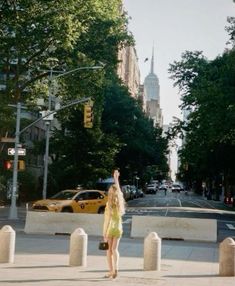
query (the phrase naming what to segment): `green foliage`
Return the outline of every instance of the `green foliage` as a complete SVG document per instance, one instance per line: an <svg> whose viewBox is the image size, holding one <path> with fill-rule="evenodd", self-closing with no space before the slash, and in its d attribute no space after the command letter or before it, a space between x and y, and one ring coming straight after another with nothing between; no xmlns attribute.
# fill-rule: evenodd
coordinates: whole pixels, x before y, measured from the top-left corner
<svg viewBox="0 0 235 286"><path fill-rule="evenodd" d="M0 27L0 67L4 72L6 76L6 89L2 97L7 97L9 101L21 99L22 100L31 99L35 97L34 86L39 80L48 76L48 71L53 63L53 69L67 70L80 65L92 65L96 59L96 55L99 54L98 59L101 61L103 46L98 54L94 42L100 42L105 43L104 37L112 38L114 43L121 42L114 39L119 33L124 39L126 32L120 28L125 22L125 17L119 14L120 0L114 0L110 1L104 0L95 1L91 0L78 0L48 1L40 0L38 1L20 0L16 2L12 1L3 1L0 7L0 14L1 18ZM87 46L85 42L93 42L93 52L86 51ZM102 35L102 29L105 23L111 23ZM110 42L109 40L106 45L106 50ZM55 59L56 61L52 63L50 59ZM95 33L94 28L100 33Z"/></svg>
<svg viewBox="0 0 235 286"><path fill-rule="evenodd" d="M133 44L133 38L127 31L127 16L120 11L121 0L63 0L59 1L29 0L9 1L5 0L0 3L0 70L5 76L2 83L6 86L5 90L0 92L0 135L14 134L15 117L14 110L6 106L10 103L15 103L19 100L29 106L32 111L38 98L48 99L49 92L60 99L63 106L67 102L78 98L91 97L94 101L94 127L90 130L83 128L83 105L71 107L60 112L56 115L60 126L58 130L54 128L50 141L50 158L52 162L49 168L48 187L48 195L52 194L63 188L75 187L78 183L90 187L100 178L109 177L111 171L116 164L122 168L124 178L129 179L136 172L143 174L148 165L153 165L162 170L167 170L166 159L166 140L161 138L161 130L153 127L152 123L142 112L137 101L131 99L126 88L113 76L116 72L118 62L117 53L121 46ZM23 193L28 194L30 188L35 195L41 192L33 178L22 174L19 179L24 184ZM58 72L72 70L79 67L88 67L101 64L105 64L104 70L84 70L54 79ZM35 149L27 153L44 154L44 141L35 143ZM21 120L22 126L30 122ZM31 180L35 188L26 183Z"/></svg>
<svg viewBox="0 0 235 286"><path fill-rule="evenodd" d="M6 200L6 194L7 190L6 186L7 184L6 179L5 177L1 175L0 178L0 204Z"/></svg>
<svg viewBox="0 0 235 286"><path fill-rule="evenodd" d="M235 17L228 17L227 22L228 20L229 25L225 27L225 29L228 33L230 37L230 39L229 44L230 42L233 46L234 48L235 44Z"/></svg>
<svg viewBox="0 0 235 286"><path fill-rule="evenodd" d="M25 170L27 171L19 172L19 201L24 202L32 201L39 197L39 194L37 194L37 190L38 186L37 179L35 175L29 171Z"/></svg>
<svg viewBox="0 0 235 286"><path fill-rule="evenodd" d="M172 77L181 90L186 91L183 95L182 100L183 100L182 107L187 108L191 111L186 121L181 127L185 136L184 144L180 153L181 157L181 170L179 175L186 180L204 180L216 178L219 174L229 174L234 172L235 146L235 101L234 97L235 87L235 69L234 65L235 57L235 52L232 50L226 52L212 61L209 61L201 57L201 53L193 54L187 52L182 58L182 62L176 62L171 66L170 71L173 75Z"/></svg>
<svg viewBox="0 0 235 286"><path fill-rule="evenodd" d="M107 85L105 93L105 104L102 119L102 129L109 134L115 134L119 139L122 144L122 148L116 159L116 165L120 167L122 172L122 180L132 180L133 174L137 173L140 177L144 177L145 169L150 165L158 165L159 170L165 171L167 170L166 157L167 143L166 139L163 139L161 135L161 130L153 127L153 123L142 111L138 101L130 97L126 87L122 86L115 78Z"/></svg>
<svg viewBox="0 0 235 286"><path fill-rule="evenodd" d="M72 113L66 121L61 120L62 124L62 130L55 131L53 139L51 142L51 150L52 154L55 154L53 158L53 163L50 168L50 171L56 182L55 188L60 189L64 187L75 187L80 184L87 186L95 183L99 178L109 176L110 171L114 166L114 158L120 148L117 138L105 134L96 126L89 130L83 127L82 114L76 111Z"/></svg>

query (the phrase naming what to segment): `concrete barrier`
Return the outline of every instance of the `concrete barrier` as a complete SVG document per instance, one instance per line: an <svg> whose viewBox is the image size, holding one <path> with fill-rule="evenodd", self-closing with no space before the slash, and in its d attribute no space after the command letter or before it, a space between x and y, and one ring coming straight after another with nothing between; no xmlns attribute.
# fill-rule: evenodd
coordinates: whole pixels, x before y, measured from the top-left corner
<svg viewBox="0 0 235 286"><path fill-rule="evenodd" d="M75 229L79 228L83 228L85 232L89 235L98 235L102 236L103 222L104 217L100 214L74 213L64 213L44 212L28 211L26 215L26 220L24 229L25 233L33 233L56 234L60 234L64 233L67 234L71 234Z"/></svg>
<svg viewBox="0 0 235 286"><path fill-rule="evenodd" d="M179 239L193 241L204 241L217 242L217 221L212 219L181 218L175 217L164 217L142 216L133 216L132 219L131 233L131 237L145 237L148 233L153 232L157 232L160 238L165 239Z"/></svg>

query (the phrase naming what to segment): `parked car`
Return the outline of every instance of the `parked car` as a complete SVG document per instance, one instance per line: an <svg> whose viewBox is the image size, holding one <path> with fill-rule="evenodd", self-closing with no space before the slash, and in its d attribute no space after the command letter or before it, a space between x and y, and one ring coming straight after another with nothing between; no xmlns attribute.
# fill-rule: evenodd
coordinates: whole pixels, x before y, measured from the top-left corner
<svg viewBox="0 0 235 286"><path fill-rule="evenodd" d="M139 198L144 196L144 194L142 190L138 188L138 190L136 186L132 185L131 187L133 191L134 195L134 198Z"/></svg>
<svg viewBox="0 0 235 286"><path fill-rule="evenodd" d="M148 184L146 188L146 193L149 194L156 194L157 190L156 185L154 184Z"/></svg>
<svg viewBox="0 0 235 286"><path fill-rule="evenodd" d="M114 181L113 177L108 177L110 178L105 178L107 179L97 181L95 187L96 190L101 190L107 192L108 192L108 190L113 183L114 185Z"/></svg>
<svg viewBox="0 0 235 286"><path fill-rule="evenodd" d="M131 200L134 198L134 194L132 190L131 189L130 185L125 185L121 186L121 189L123 193L123 196L126 201Z"/></svg>
<svg viewBox="0 0 235 286"><path fill-rule="evenodd" d="M157 188L162 191L167 191L168 187L166 184L162 184Z"/></svg>
<svg viewBox="0 0 235 286"><path fill-rule="evenodd" d="M171 190L173 191L171 192L180 192L184 190L182 186L179 184L172 184Z"/></svg>
<svg viewBox="0 0 235 286"><path fill-rule="evenodd" d="M135 185L130 185L131 194L133 197L134 198L138 198L139 197L139 193Z"/></svg>
<svg viewBox="0 0 235 286"><path fill-rule="evenodd" d="M76 213L104 213L105 206L107 201L107 196L104 191L94 190L63 190L48 199L44 199L34 202L32 206L32 210L39 211L65 212Z"/></svg>
<svg viewBox="0 0 235 286"><path fill-rule="evenodd" d="M142 198L143 196L144 198L144 193L142 189L138 189L137 191L138 193L138 197Z"/></svg>

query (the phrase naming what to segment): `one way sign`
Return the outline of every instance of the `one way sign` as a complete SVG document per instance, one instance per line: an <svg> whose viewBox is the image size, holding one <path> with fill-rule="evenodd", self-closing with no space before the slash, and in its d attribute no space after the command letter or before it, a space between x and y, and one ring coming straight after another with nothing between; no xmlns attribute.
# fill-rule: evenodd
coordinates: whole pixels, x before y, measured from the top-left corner
<svg viewBox="0 0 235 286"><path fill-rule="evenodd" d="M21 156L25 156L26 154L26 149L22 148L18 148L18 155ZM14 155L15 153L15 148L8 148L8 155Z"/></svg>

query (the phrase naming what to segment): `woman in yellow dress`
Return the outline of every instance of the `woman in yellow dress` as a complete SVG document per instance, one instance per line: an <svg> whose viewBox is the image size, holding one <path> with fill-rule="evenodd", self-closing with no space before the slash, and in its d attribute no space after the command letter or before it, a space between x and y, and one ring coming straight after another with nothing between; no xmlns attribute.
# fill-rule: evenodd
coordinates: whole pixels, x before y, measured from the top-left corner
<svg viewBox="0 0 235 286"><path fill-rule="evenodd" d="M109 278L116 278L118 274L119 258L119 253L118 248L120 239L123 231L122 226L122 216L125 212L125 203L122 192L120 188L119 181L119 176L120 174L118 170L115 170L113 175L114 179L114 184L109 188L108 193L108 199L105 210L104 217L103 234L104 240L108 242L109 247L107 251L107 260L109 269L109 273L104 277Z"/></svg>

